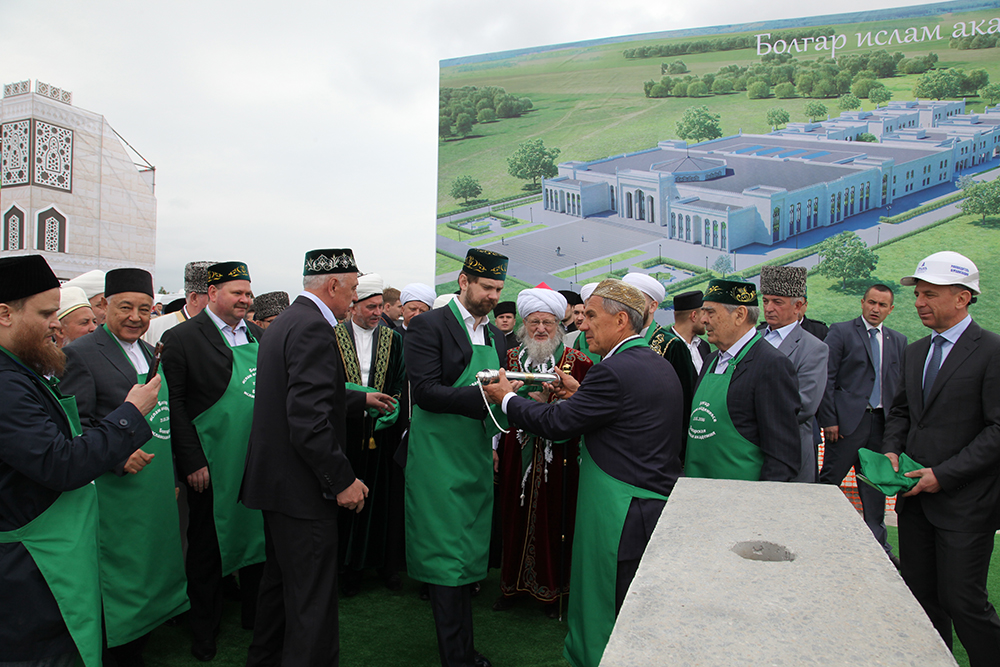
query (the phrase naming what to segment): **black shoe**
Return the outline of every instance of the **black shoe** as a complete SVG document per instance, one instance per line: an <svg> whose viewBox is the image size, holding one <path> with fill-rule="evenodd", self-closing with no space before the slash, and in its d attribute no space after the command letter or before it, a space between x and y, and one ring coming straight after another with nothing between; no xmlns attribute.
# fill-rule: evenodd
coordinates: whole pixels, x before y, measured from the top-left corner
<svg viewBox="0 0 1000 667"><path fill-rule="evenodd" d="M429 588L428 584L423 583L419 590L419 599L423 601L430 601Z"/></svg>
<svg viewBox="0 0 1000 667"><path fill-rule="evenodd" d="M895 554L887 552L887 555L892 564L897 570L897 571L901 570L901 563L899 559Z"/></svg>
<svg viewBox="0 0 1000 667"><path fill-rule="evenodd" d="M472 597L478 596L481 590L481 582L477 582L472 584L471 593Z"/></svg>
<svg viewBox="0 0 1000 667"><path fill-rule="evenodd" d="M194 657L200 661L205 662L210 661L216 656L217 648L215 640L200 640L192 643L191 652Z"/></svg>
<svg viewBox="0 0 1000 667"><path fill-rule="evenodd" d="M488 658L477 651L474 651L474 663L475 667L492 667L492 663Z"/></svg>
<svg viewBox="0 0 1000 667"><path fill-rule="evenodd" d="M401 579L399 573L393 573L384 579L384 582L387 589L391 591L397 591L401 589L402 585Z"/></svg>
<svg viewBox="0 0 1000 667"><path fill-rule="evenodd" d="M492 611L505 611L510 609L514 604L514 598L501 595L501 596L496 599L492 605Z"/></svg>

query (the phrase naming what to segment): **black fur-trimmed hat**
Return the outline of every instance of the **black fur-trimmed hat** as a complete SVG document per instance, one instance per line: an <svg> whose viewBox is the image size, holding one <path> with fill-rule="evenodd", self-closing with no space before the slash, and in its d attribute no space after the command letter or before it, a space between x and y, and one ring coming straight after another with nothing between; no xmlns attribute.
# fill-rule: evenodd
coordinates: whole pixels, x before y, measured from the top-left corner
<svg viewBox="0 0 1000 667"><path fill-rule="evenodd" d="M787 297L806 297L807 269L803 267L785 266L765 266L761 268L760 279L760 293L764 295Z"/></svg>

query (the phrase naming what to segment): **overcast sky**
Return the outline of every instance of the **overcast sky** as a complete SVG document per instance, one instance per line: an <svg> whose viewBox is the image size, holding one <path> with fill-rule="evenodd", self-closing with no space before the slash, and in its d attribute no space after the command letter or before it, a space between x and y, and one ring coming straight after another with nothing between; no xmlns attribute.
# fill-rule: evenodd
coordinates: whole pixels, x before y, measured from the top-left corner
<svg viewBox="0 0 1000 667"><path fill-rule="evenodd" d="M481 3L474 0L277 2L54 0L1 0L0 21L3 30L2 81L39 80L72 91L74 105L103 115L156 169L157 223L157 286L180 289L184 262L199 259L247 261L258 293L279 289L298 292L303 251L319 247L352 247L362 271L377 271L394 287L416 281L433 284L439 60L469 55L621 35L923 4L909 0L848 0L824 4L777 0L766 3L729 0L511 0Z"/></svg>

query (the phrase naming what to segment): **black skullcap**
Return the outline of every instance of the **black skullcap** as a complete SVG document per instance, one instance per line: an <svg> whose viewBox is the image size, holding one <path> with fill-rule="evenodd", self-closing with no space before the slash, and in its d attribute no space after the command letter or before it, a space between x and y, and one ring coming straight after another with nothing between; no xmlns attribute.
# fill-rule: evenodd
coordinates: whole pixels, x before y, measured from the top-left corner
<svg viewBox="0 0 1000 667"><path fill-rule="evenodd" d="M150 273L144 270L136 268L121 268L108 271L105 277L105 284L104 294L107 299L116 294L128 292L148 294L152 298L154 295L152 277Z"/></svg>
<svg viewBox="0 0 1000 667"><path fill-rule="evenodd" d="M756 287L753 283L739 281L719 279L712 279L709 284L703 300L707 301L730 305L759 306Z"/></svg>
<svg viewBox="0 0 1000 667"><path fill-rule="evenodd" d="M583 305L583 301L581 296L577 293L571 290L558 290L559 293L565 297L569 306Z"/></svg>
<svg viewBox="0 0 1000 667"><path fill-rule="evenodd" d="M682 293L673 297L673 309L678 312L692 310L702 307L703 303L703 292L696 290Z"/></svg>
<svg viewBox="0 0 1000 667"><path fill-rule="evenodd" d="M462 272L468 275L503 281L505 279L509 260L506 256L492 251L472 247L468 252L463 265Z"/></svg>
<svg viewBox="0 0 1000 667"><path fill-rule="evenodd" d="M170 314L181 310L185 306L186 302L186 298L178 298L165 305L163 309L163 315Z"/></svg>
<svg viewBox="0 0 1000 667"><path fill-rule="evenodd" d="M303 276L322 275L337 273L357 273L358 269L351 249L319 249L308 251L305 256L303 272Z"/></svg>
<svg viewBox="0 0 1000 667"><path fill-rule="evenodd" d="M497 316L507 314L516 314L516 303L513 301L502 301L504 302L499 302L493 310L494 316Z"/></svg>
<svg viewBox="0 0 1000 667"><path fill-rule="evenodd" d="M8 303L60 287L59 281L43 257L39 255L23 255L0 259L0 303Z"/></svg>
<svg viewBox="0 0 1000 667"><path fill-rule="evenodd" d="M208 286L217 285L230 281L241 280L251 281L246 263L235 261L230 261L211 265L207 270L207 282Z"/></svg>

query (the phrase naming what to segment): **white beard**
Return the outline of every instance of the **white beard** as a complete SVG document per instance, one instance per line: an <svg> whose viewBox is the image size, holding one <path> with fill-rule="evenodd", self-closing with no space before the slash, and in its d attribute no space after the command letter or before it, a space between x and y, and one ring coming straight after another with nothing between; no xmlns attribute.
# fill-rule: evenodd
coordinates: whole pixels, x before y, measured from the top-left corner
<svg viewBox="0 0 1000 667"><path fill-rule="evenodd" d="M527 362L531 364L540 364L546 362L551 357L561 344L561 340L557 335L543 341L538 341L532 338L526 338L522 343L522 347L527 351Z"/></svg>

